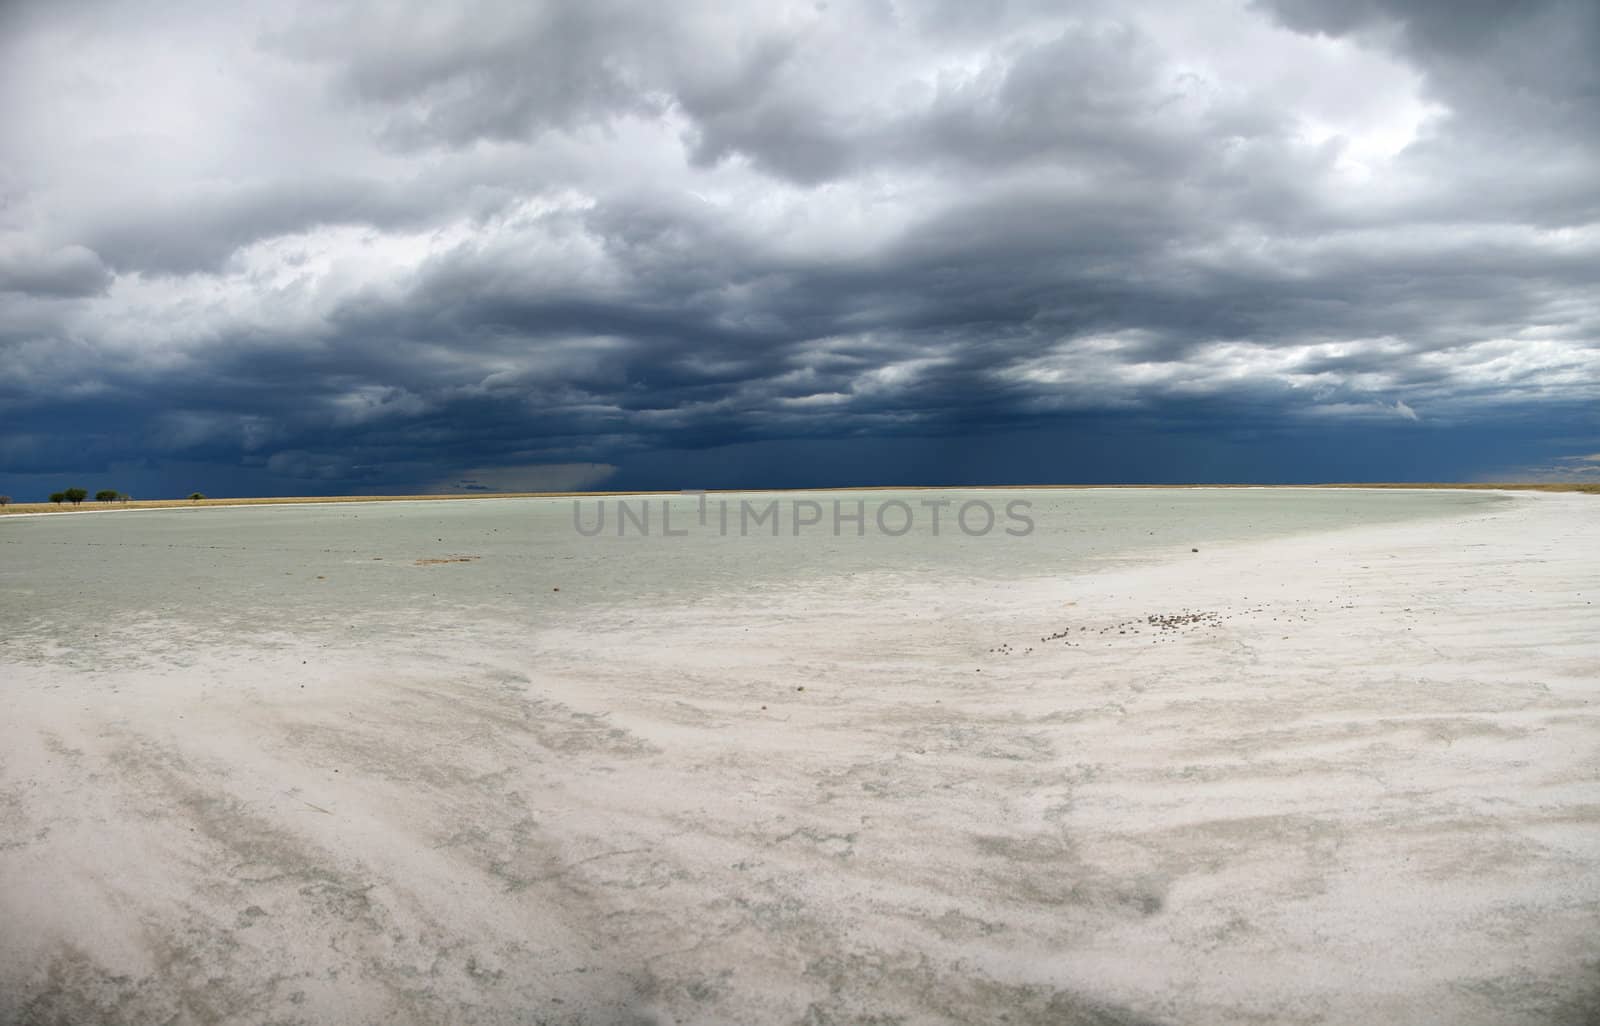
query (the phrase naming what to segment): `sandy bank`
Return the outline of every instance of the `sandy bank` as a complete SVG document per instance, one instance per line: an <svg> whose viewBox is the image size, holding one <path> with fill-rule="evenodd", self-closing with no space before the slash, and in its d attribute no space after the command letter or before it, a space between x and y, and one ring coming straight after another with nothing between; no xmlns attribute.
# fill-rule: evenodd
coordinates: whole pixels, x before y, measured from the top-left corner
<svg viewBox="0 0 1600 1026"><path fill-rule="evenodd" d="M373 646L290 634L203 645L149 624L145 648L123 664L64 675L50 637L11 639L0 665L0 1022L692 1023L841 1022L1581 1024L1600 1013L1600 505L1584 496L1528 495L1489 514L1207 549L1170 564L985 586L876 573L730 602L711 596L675 608L625 604L537 631L489 617L417 623L414 641Z"/></svg>

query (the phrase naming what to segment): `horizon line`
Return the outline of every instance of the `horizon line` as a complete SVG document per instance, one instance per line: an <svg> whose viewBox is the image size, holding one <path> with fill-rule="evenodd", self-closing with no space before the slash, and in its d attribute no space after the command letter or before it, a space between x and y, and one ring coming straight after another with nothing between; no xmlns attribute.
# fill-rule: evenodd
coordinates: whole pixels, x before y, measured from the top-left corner
<svg viewBox="0 0 1600 1026"><path fill-rule="evenodd" d="M1531 491L1600 494L1600 482L1320 482L1312 483L1130 483L948 485L878 485L748 488L516 491L486 491L396 494L305 496L210 496L197 500L182 497L101 501L85 499L82 503L68 506L47 501L12 503L0 507L0 516L39 513L73 513L165 508L215 508L225 506L339 504L370 502L430 501L532 498L595 498L686 495L893 491L954 491L1232 489L1337 489Z"/></svg>

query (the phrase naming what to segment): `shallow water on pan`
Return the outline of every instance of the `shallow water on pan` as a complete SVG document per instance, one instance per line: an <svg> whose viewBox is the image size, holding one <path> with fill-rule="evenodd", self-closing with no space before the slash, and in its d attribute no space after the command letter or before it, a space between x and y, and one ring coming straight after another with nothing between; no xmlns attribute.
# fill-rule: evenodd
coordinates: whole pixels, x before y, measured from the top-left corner
<svg viewBox="0 0 1600 1026"><path fill-rule="evenodd" d="M1212 544L1487 510L1509 499L1494 494L1431 491L1261 490L1003 490L752 493L709 497L685 496L628 499L629 518L619 516L618 499L511 499L178 509L0 520L0 659L105 659L137 647L144 631L203 645L240 637L377 639L479 618L535 628L606 608L770 596L774 591L872 575L887 583L1025 579L1083 573L1114 563L1163 558ZM751 522L775 501L777 521ZM648 507L648 534L639 529Z"/></svg>

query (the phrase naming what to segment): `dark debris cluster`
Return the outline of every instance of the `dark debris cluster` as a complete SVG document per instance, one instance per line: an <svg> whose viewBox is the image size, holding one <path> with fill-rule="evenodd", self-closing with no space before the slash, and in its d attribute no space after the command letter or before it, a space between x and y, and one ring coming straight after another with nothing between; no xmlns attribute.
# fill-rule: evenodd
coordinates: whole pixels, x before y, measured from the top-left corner
<svg viewBox="0 0 1600 1026"><path fill-rule="evenodd" d="M1236 613L1186 609L1171 613L1153 614L1100 627L1066 627L1059 631L1039 638L1039 644L1060 643L1067 647L1079 647L1089 640L1112 635L1125 636L1151 634L1157 636L1151 640L1175 636L1189 630L1220 626L1235 615L1243 615L1264 612L1264 607L1255 607ZM1006 643L988 650L989 654L1004 655L1029 654L1034 650L1032 646L1019 650Z"/></svg>

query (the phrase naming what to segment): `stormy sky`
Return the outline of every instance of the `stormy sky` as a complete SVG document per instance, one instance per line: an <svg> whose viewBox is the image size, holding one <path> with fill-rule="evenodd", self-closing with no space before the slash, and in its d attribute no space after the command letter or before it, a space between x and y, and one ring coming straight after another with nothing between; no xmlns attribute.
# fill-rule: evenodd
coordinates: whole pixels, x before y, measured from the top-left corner
<svg viewBox="0 0 1600 1026"><path fill-rule="evenodd" d="M117 487L139 496L548 489L1076 482L1562 479L1600 475L1600 5L1588 0L1302 0L1040 3L981 0L573 2L9 3L0 9L0 490L25 499L65 486Z"/></svg>

